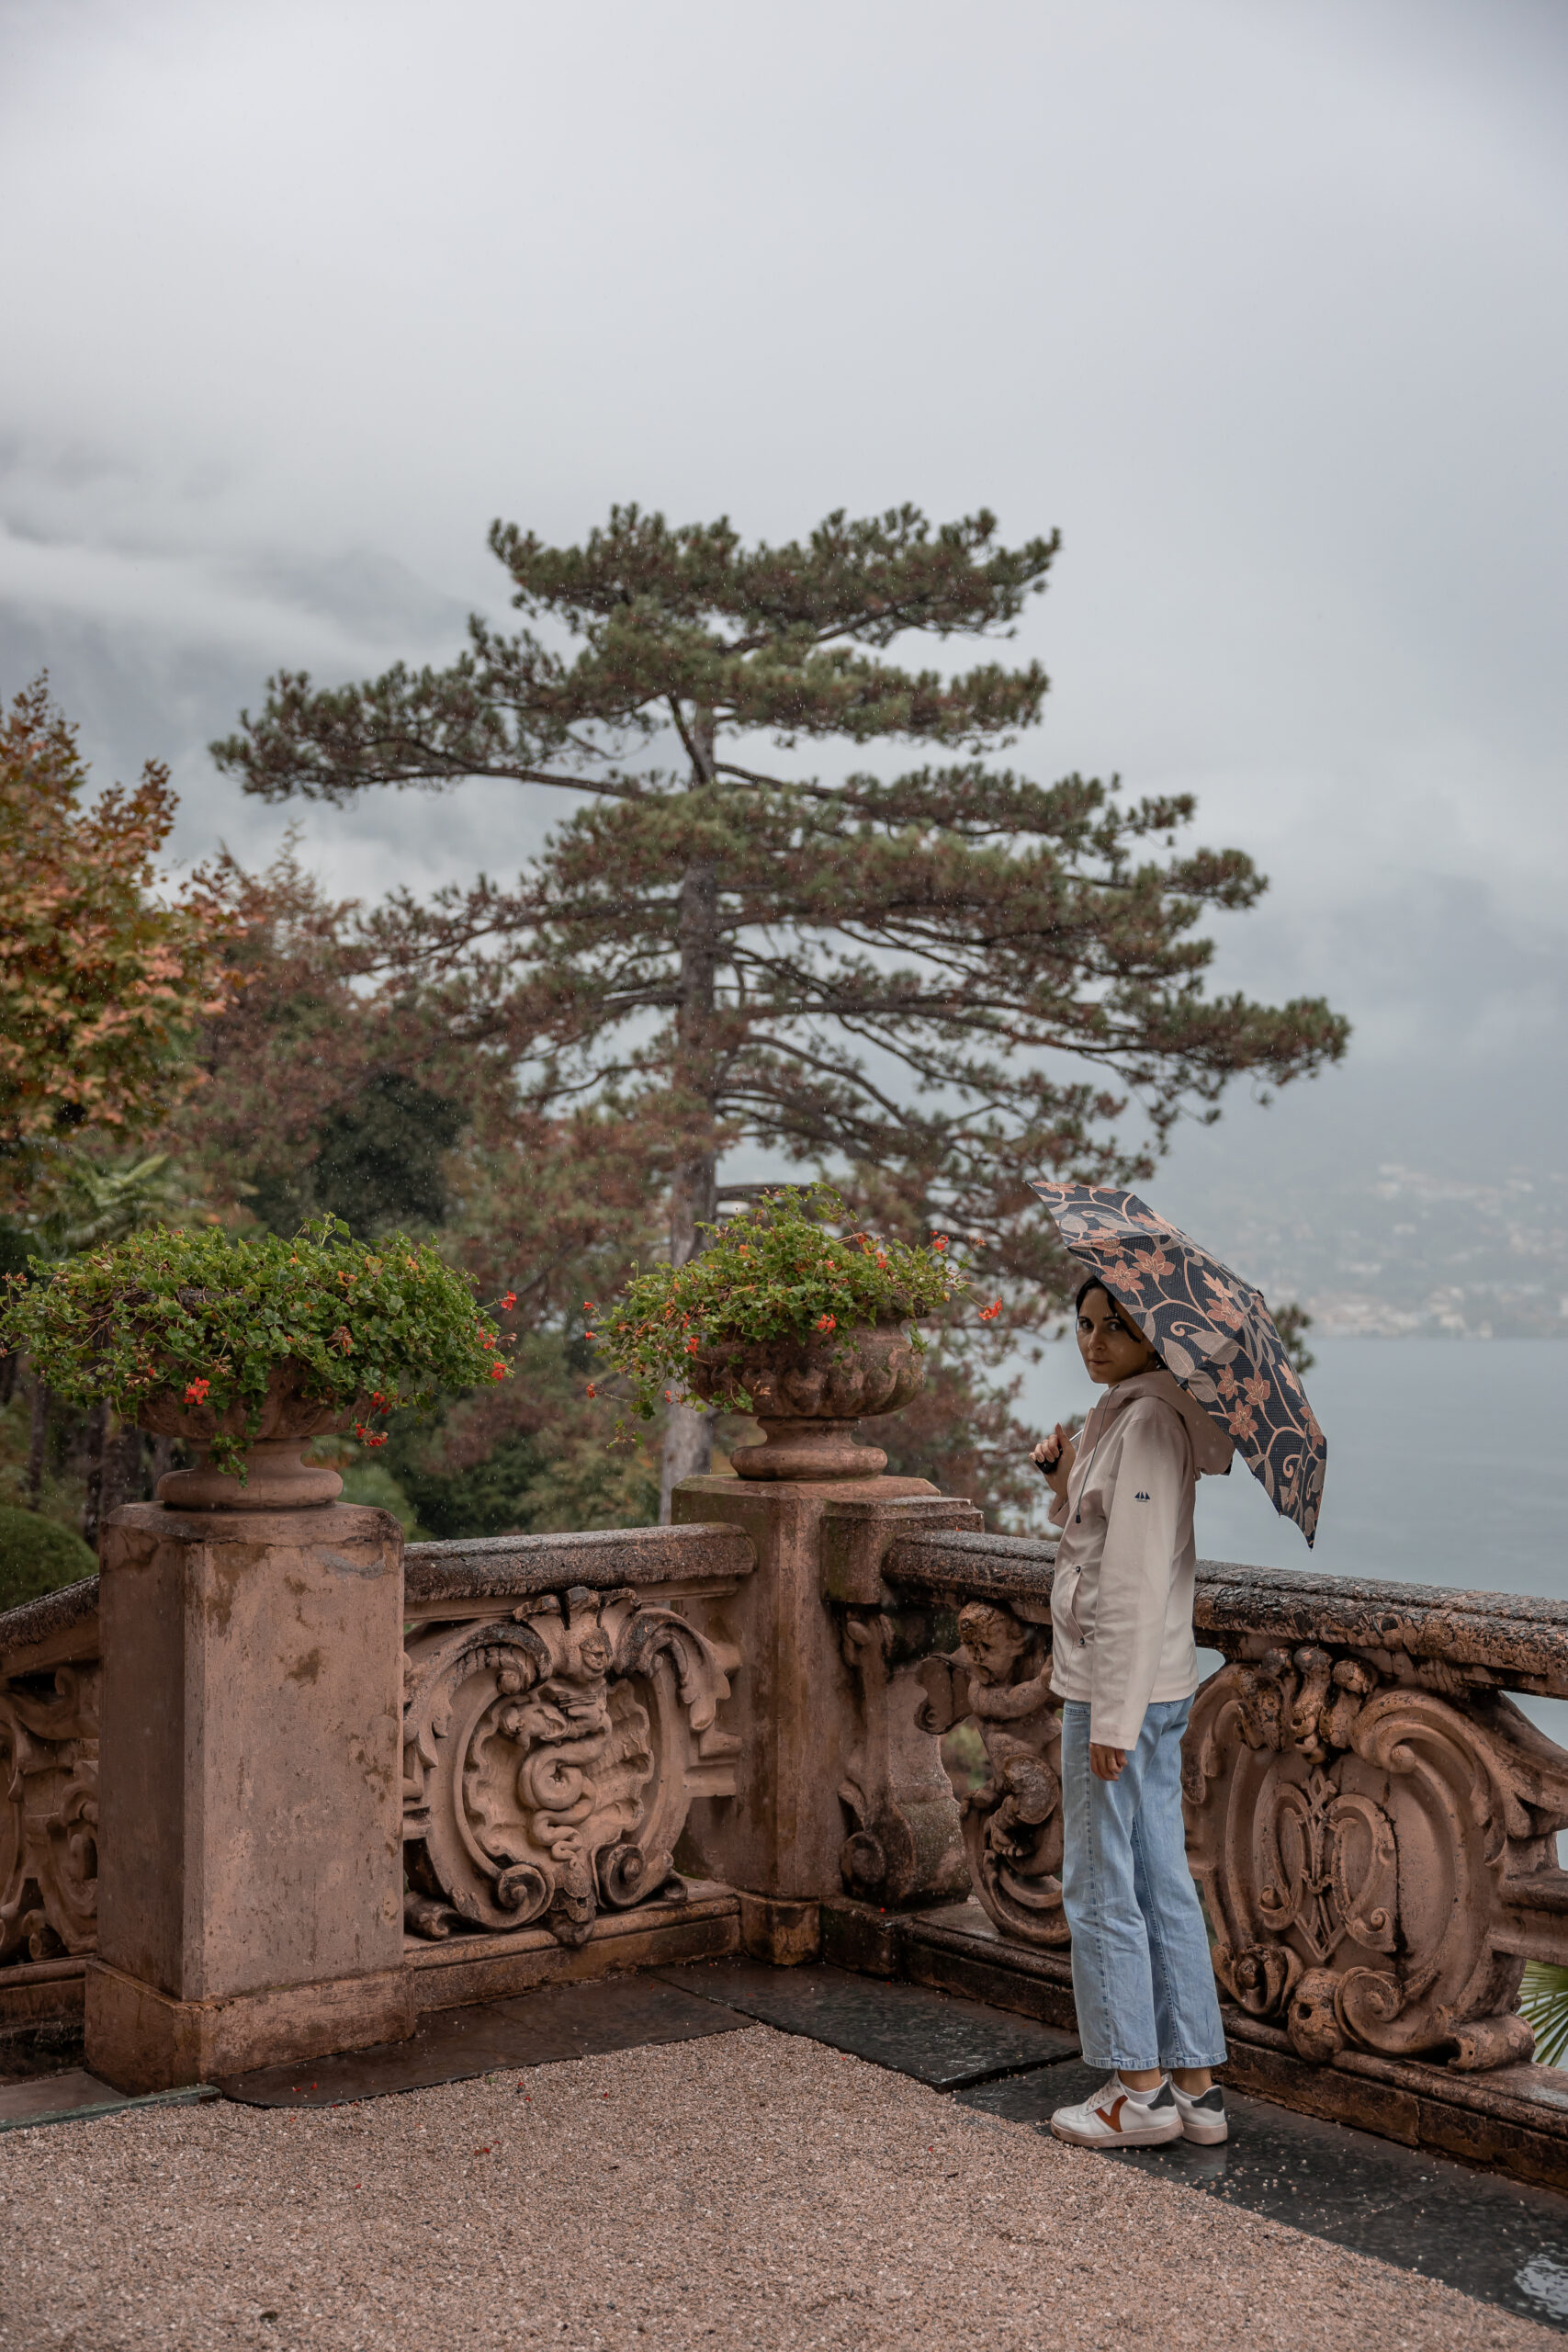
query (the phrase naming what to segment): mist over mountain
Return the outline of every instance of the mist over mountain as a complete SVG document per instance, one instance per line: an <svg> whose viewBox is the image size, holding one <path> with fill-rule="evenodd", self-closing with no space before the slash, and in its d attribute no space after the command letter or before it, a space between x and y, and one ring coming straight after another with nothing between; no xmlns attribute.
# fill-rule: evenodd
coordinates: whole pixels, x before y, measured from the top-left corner
<svg viewBox="0 0 1568 2352"><path fill-rule="evenodd" d="M1235 1097L1216 1129L1182 1128L1149 1193L1269 1291L1303 1296L1333 1331L1563 1334L1568 842L1562 813L1568 316L1547 294L1568 276L1568 16L1529 0L1308 0L1066 5L800 6L784 44L771 19L695 0L654 18L619 0L591 15L479 0L439 38L412 0L228 8L75 6L6 10L0 224L14 321L0 381L0 692L47 668L104 782L164 758L182 796L177 852L265 863L296 821L303 857L344 896L516 871L561 807L500 784L367 797L349 811L245 802L205 753L281 665L332 682L453 653L470 607L507 617L483 531L494 514L575 541L619 498L775 538L913 498L936 518L992 505L1008 537L1060 525L1064 553L1010 651L1050 668L1045 722L1014 753L1028 775L1121 773L1128 792L1194 791L1197 842L1247 848L1273 877L1260 910L1220 922L1213 986L1274 997L1323 992L1357 1024L1348 1064L1265 1108Z"/></svg>

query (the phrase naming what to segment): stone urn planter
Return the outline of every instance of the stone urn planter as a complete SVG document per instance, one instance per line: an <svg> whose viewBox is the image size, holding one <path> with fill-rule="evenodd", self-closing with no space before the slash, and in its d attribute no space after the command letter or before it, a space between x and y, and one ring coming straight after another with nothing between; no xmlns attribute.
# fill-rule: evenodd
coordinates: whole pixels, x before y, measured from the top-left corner
<svg viewBox="0 0 1568 2352"><path fill-rule="evenodd" d="M686 1377L692 1392L710 1402L745 1390L763 1433L762 1442L737 1448L730 1461L739 1476L797 1481L872 1476L886 1468L885 1451L855 1442L859 1419L898 1410L921 1392L925 1360L909 1337L907 1319L799 1339L718 1341L705 1345L691 1362Z"/></svg>
<svg viewBox="0 0 1568 2352"><path fill-rule="evenodd" d="M182 1438L202 1455L197 1464L164 1475L158 1482L157 1498L165 1505L185 1510L278 1510L313 1506L335 1500L344 1484L337 1471L302 1463L302 1446L314 1436L348 1428L363 1409L363 1405L314 1401L306 1396L307 1367L286 1360L271 1371L258 1425L244 1449L245 1477L214 1467L208 1457L216 1438L245 1436L247 1414L237 1405L220 1417L207 1405L183 1402L175 1390L152 1393L137 1409L136 1425L154 1435Z"/></svg>

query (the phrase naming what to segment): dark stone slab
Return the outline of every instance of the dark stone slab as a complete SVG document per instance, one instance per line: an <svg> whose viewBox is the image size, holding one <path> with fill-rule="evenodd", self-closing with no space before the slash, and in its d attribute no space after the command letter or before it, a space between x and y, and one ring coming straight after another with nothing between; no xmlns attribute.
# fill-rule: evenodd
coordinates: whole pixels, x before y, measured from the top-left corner
<svg viewBox="0 0 1568 2352"><path fill-rule="evenodd" d="M775 1968L748 1960L729 1959L660 1971L665 1981L782 2030L819 2041L940 2088L956 2088L1010 2071L1058 2062L1076 2052L1074 2038L1032 2020L916 1985L874 1980L829 1966Z"/></svg>
<svg viewBox="0 0 1568 2352"><path fill-rule="evenodd" d="M491 2002L491 2012L505 2022L529 2053L513 2062L532 2065L636 2047L678 2042L744 2029L736 2016L653 1973L544 1989Z"/></svg>
<svg viewBox="0 0 1568 2352"><path fill-rule="evenodd" d="M1259 2214L1540 2321L1568 2328L1568 2200L1550 2190L1477 2173L1427 2152L1228 2092L1232 2137L1218 2148L1177 2142L1168 2148L1108 2152L1109 2160L1137 2166ZM1046 2131L1054 2109L1086 2098L1105 2080L1105 2071L1069 2063L966 2089L959 2095L963 2105Z"/></svg>
<svg viewBox="0 0 1568 2352"><path fill-rule="evenodd" d="M219 2086L227 2097L248 2105L293 2108L327 2107L471 2078L494 2071L521 2069L636 2047L673 2042L741 2029L736 2016L649 1976L556 1987L431 2014L410 2040L226 2078Z"/></svg>
<svg viewBox="0 0 1568 2352"><path fill-rule="evenodd" d="M77 2120L148 2106L204 2101L218 2097L217 2091L207 2086L195 2086L173 2091L130 2097L79 2068L0 2086L0 2132L28 2129L62 2121Z"/></svg>
<svg viewBox="0 0 1568 2352"><path fill-rule="evenodd" d="M441 1603L491 1600L514 1602L537 1594L579 1586L595 1590L650 1587L705 1577L733 1577L749 1574L756 1563L753 1546L742 1531L717 1523L435 1543L412 1545L405 1553L405 1604L412 1613L428 1613Z"/></svg>
<svg viewBox="0 0 1568 2352"><path fill-rule="evenodd" d="M485 2005L479 2004L428 2017L409 2040L220 2078L219 2086L226 2097L243 2103L269 2107L324 2107L462 2080L511 2065L510 2040L505 2024Z"/></svg>

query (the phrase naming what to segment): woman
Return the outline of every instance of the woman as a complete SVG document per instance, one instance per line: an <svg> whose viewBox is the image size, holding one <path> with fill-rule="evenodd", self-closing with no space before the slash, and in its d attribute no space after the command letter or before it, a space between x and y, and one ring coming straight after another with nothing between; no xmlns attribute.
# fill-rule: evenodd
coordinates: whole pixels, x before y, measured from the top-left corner
<svg viewBox="0 0 1568 2352"><path fill-rule="evenodd" d="M1094 2098L1055 2112L1052 2132L1073 2143L1101 2147L1157 2144L1182 2137L1213 2143L1227 2137L1224 2096L1210 2073L1226 2055L1201 1907L1186 1862L1180 1797L1180 1746L1199 1678L1191 1620L1194 1573L1193 1500L1197 1475L1229 1469L1231 1442L1186 1394L1100 1283L1091 1277L1077 1294L1077 1336L1089 1377L1106 1389L1075 1442L1060 1423L1032 1455L1054 1491L1050 1516L1062 1529L1053 1588L1053 1690L1064 1700L1061 1755L1065 1838L1064 1905L1071 1930L1075 2003L1085 2059L1116 2070Z"/></svg>

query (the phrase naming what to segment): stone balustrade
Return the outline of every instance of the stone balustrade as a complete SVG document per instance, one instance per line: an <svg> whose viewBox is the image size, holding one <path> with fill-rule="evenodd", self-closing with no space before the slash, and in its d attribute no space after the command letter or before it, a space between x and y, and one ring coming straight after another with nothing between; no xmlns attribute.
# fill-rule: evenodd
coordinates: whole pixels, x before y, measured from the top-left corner
<svg viewBox="0 0 1568 2352"><path fill-rule="evenodd" d="M1531 2034L1515 2009L1527 1960L1568 1961L1568 1876L1557 1865L1556 1833L1568 1824L1568 1758L1505 1694L1568 1695L1568 1605L1518 1597L1203 1563L1199 1566L1194 1615L1201 1640L1224 1657L1195 1702L1183 1759L1189 1854L1213 1923L1215 1973L1243 2014L1281 2027L1299 2058L1322 2064L1349 2047L1392 2058L1438 2057L1461 2072L1503 2067L1531 2055ZM889 1593L919 1623L943 1608L960 1642L920 1665L931 1731L974 1721L990 1760L987 1783L968 1801L965 1827L975 1891L1003 1935L1050 1949L1066 1943L1055 1873L1061 1851L1058 1736L1045 1699L1049 1675L1052 1545L975 1534L907 1538L891 1545L883 1565Z"/></svg>
<svg viewBox="0 0 1568 2352"><path fill-rule="evenodd" d="M600 1911L687 1899L673 1857L694 1798L733 1798L739 1736L723 1721L738 1659L724 1609L753 1565L750 1542L728 1528L642 1529L413 1547L405 1556L402 1597L402 1923L412 1935L438 1941L463 1928L513 1931L539 1922L561 1947L586 1942ZM0 2011L11 2022L80 2007L85 1958L98 1948L101 1649L100 1580L96 1577L0 1615L0 1759L6 1774L0 1838ZM276 1663L281 1682L318 1686L323 1663L317 1646ZM206 1523L213 1534L243 1535L238 1513ZM274 1521L273 1534L304 1532L301 1520ZM232 1717L241 1695L230 1690L220 1714Z"/></svg>
<svg viewBox="0 0 1568 2352"><path fill-rule="evenodd" d="M6 1792L0 1809L0 1982L16 1984L11 2013L18 2018L50 2012L53 1998L46 1987L80 1981L80 1956L94 1948L96 1937L99 1713L101 1689L96 1579L93 1577L0 1615L0 1767Z"/></svg>
<svg viewBox="0 0 1568 2352"><path fill-rule="evenodd" d="M976 1510L911 1478L688 1479L671 1527L402 1547L386 1514L336 1506L284 1513L126 1508L107 1535L104 1576L0 1616L0 1738L7 1771L0 1832L0 2019L86 2001L90 2064L131 2088L399 2037L426 2010L571 1975L731 1949L907 1973L1072 2024L1068 1935L1062 1909L1058 1719L1049 1701L1052 1544L985 1534ZM1568 1876L1556 1866L1556 1832L1568 1822L1568 1759L1507 1695L1568 1696L1568 1606L1527 1599L1202 1563L1196 1593L1198 1636L1224 1657L1194 1705L1185 1768L1190 1859L1206 1900L1239 2082L1409 2138L1426 2104L1484 2118L1495 2159L1568 2179L1568 2126L1542 2137L1543 2081L1516 2004L1528 1959L1568 1960ZM963 1723L977 1731L987 1770L961 1804L942 1762L942 1736Z"/></svg>

